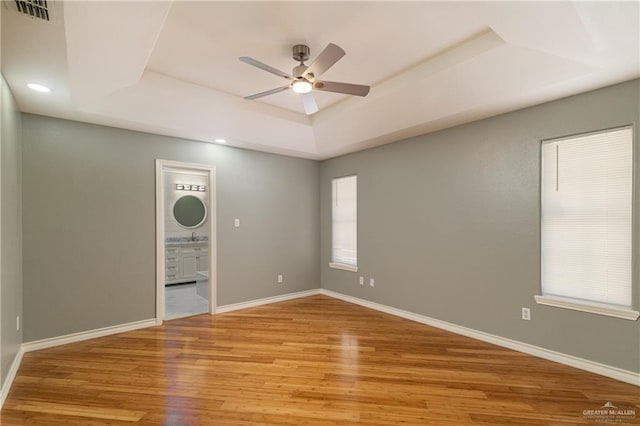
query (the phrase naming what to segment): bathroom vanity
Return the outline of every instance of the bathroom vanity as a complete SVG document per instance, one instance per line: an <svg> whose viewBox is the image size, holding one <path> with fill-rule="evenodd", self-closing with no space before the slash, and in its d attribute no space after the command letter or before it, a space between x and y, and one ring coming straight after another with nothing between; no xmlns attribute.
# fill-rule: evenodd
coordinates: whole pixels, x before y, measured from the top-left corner
<svg viewBox="0 0 640 426"><path fill-rule="evenodd" d="M165 285L189 282L195 282L197 277L197 271L208 271L208 241L204 240L191 241L185 238L185 239L166 240L165 244Z"/></svg>

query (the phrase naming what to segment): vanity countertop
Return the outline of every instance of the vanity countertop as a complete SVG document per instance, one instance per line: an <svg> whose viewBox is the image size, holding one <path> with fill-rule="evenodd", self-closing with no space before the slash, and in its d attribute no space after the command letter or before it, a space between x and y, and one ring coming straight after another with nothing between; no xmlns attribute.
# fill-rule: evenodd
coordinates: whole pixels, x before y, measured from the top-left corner
<svg viewBox="0 0 640 426"><path fill-rule="evenodd" d="M172 237L165 240L165 246L174 246L178 245L181 246L200 245L208 243L208 237L196 237L195 239L191 237Z"/></svg>

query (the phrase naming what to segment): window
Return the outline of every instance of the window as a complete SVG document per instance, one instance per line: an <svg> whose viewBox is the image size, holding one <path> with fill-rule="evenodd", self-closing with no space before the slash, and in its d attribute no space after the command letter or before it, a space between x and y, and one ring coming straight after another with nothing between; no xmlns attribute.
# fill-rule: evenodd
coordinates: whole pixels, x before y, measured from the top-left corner
<svg viewBox="0 0 640 426"><path fill-rule="evenodd" d="M336 178L332 180L332 255L330 267L357 272L357 176L348 176L346 177Z"/></svg>
<svg viewBox="0 0 640 426"><path fill-rule="evenodd" d="M632 229L633 135L631 126L601 132L542 142L541 198L542 208L541 244L542 248L542 296L535 296L539 303L636 320L639 313L632 310Z"/></svg>

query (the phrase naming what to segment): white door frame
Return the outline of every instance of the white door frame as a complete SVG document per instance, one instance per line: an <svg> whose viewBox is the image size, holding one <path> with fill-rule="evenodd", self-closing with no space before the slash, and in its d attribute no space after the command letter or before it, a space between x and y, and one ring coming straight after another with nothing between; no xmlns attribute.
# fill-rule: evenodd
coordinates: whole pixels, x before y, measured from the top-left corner
<svg viewBox="0 0 640 426"><path fill-rule="evenodd" d="M215 314L216 305L217 276L216 215L216 201L215 166L166 160L156 159L156 281L156 325L162 325L165 313L165 215L164 202L165 198L164 181L164 173L167 168L177 168L202 172L208 174L209 189L208 216L210 223L208 236L209 250L209 314Z"/></svg>

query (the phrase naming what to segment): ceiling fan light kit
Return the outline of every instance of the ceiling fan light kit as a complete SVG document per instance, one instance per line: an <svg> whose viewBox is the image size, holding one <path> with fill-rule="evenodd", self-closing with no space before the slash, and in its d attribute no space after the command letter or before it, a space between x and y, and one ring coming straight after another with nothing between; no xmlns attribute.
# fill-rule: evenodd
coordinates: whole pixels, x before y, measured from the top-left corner
<svg viewBox="0 0 640 426"><path fill-rule="evenodd" d="M312 85L309 81L303 80L297 80L292 83L292 88L294 92L301 94L310 93L312 90Z"/></svg>
<svg viewBox="0 0 640 426"><path fill-rule="evenodd" d="M310 66L306 66L303 62L309 59L310 51L309 47L305 45L294 45L292 49L292 58L301 63L293 68L292 74L288 74L252 58L248 57L240 57L239 60L290 81L289 85L269 90L245 97L245 99L253 100L290 89L303 96L302 101L307 116L318 111L318 107L312 93L313 89L343 94L360 96L365 97L369 92L369 86L348 83L321 81L316 79L319 77L345 55L345 51L331 42L320 54Z"/></svg>

